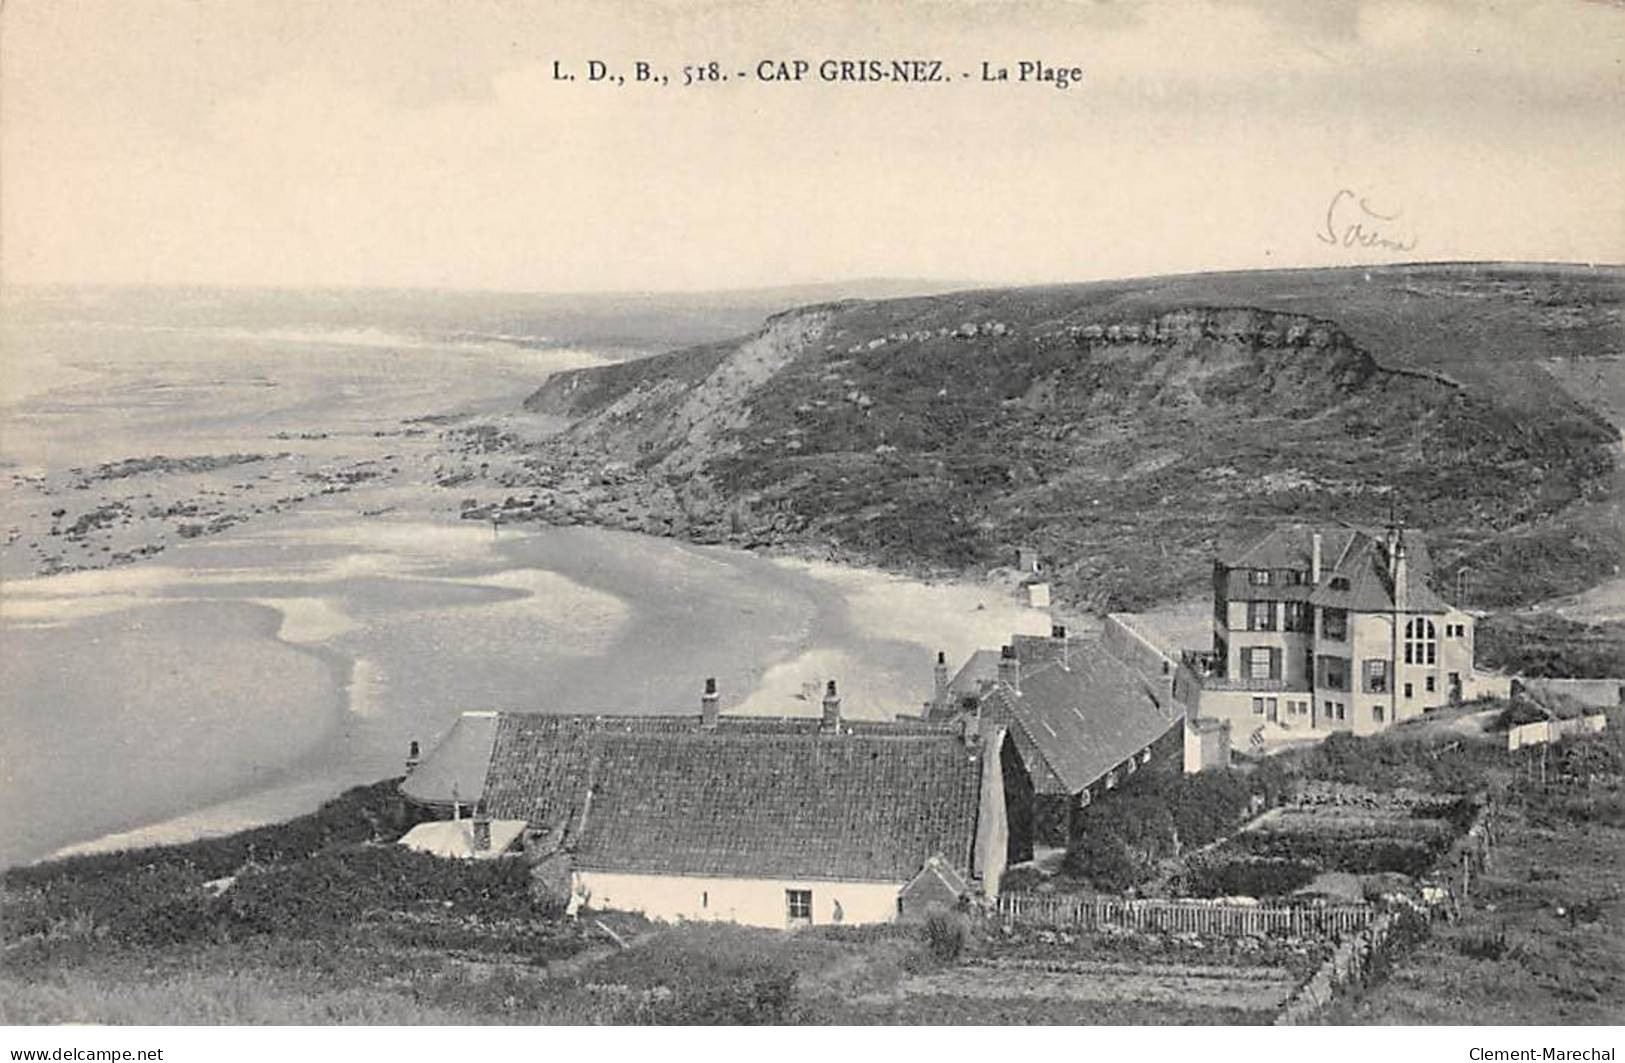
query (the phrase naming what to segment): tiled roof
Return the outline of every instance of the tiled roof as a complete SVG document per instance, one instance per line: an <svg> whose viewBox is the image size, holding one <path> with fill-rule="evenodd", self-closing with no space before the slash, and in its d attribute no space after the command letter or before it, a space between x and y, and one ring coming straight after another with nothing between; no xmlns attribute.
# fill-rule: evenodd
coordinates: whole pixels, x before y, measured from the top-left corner
<svg viewBox="0 0 1625 1063"><path fill-rule="evenodd" d="M980 649L972 653L950 682L949 689L954 695L973 695L979 693L984 683L992 683L997 677L999 654L997 650Z"/></svg>
<svg viewBox="0 0 1625 1063"><path fill-rule="evenodd" d="M489 847L484 850L475 850L473 835L473 821L467 818L456 820L439 820L417 824L400 839L398 844L409 849L448 858L487 859L499 856L516 844L526 825L522 820L495 820L490 823L491 836Z"/></svg>
<svg viewBox="0 0 1625 1063"><path fill-rule="evenodd" d="M1009 722L1010 731L1038 793L1079 793L1176 726L1181 716L1171 703L1163 705L1154 684L1110 654L1097 639L1068 639L1062 657L1062 640L1017 636L1013 641L1020 662L1019 694L1000 684L984 702L984 711Z"/></svg>
<svg viewBox="0 0 1625 1063"><path fill-rule="evenodd" d="M647 873L836 879L907 882L933 853L943 853L953 868L970 869L979 789L979 761L958 737L944 734L775 735L721 732L678 735L616 734L602 736L592 770L591 802L575 845L577 866L595 870Z"/></svg>
<svg viewBox="0 0 1625 1063"><path fill-rule="evenodd" d="M1319 527L1305 524L1281 525L1245 548L1221 555L1221 563L1232 569L1289 569L1306 572L1311 568L1313 535L1318 530L1322 536L1322 579L1319 587L1271 588L1266 597L1300 597L1315 604L1371 612L1392 611L1394 604L1384 533L1347 525ZM1407 611L1444 613L1449 607L1426 583L1433 567L1425 538L1417 529L1402 529L1406 558ZM1333 590L1329 585L1332 575L1348 578L1349 590Z"/></svg>
<svg viewBox="0 0 1625 1063"><path fill-rule="evenodd" d="M409 774L400 787L402 793L410 799L424 804L449 806L455 800L470 806L482 796L488 766L499 727L500 715L494 712L467 712L459 716L448 733Z"/></svg>
<svg viewBox="0 0 1625 1063"><path fill-rule="evenodd" d="M697 716L601 716L506 713L465 717L405 782L402 791L424 803L449 803L433 786L456 777L465 802L482 795L492 817L566 828L581 867L634 872L907 881L934 852L968 873L974 836L980 769L954 725L911 721L842 721L839 733L821 734L819 718L720 717L715 731L702 731ZM474 769L478 734L488 734L484 764Z"/></svg>

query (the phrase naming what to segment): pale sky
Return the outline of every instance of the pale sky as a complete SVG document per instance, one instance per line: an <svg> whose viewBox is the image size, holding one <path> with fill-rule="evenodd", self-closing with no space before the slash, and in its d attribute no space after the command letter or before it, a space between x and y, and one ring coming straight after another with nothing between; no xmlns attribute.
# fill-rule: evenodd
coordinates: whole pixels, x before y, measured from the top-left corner
<svg viewBox="0 0 1625 1063"><path fill-rule="evenodd" d="M1354 0L990 3L563 3L427 0L6 0L0 21L0 268L7 283L59 282L409 286L573 291L749 287L879 276L1018 283L1216 269L1442 259L1625 261L1625 6L1599 2L1361 2ZM679 80L681 65L717 59L730 74L769 59L812 61L806 82L623 88L553 81L552 63L580 72L595 57L623 70L640 58ZM948 85L825 84L816 77L821 59L941 58ZM1079 87L980 83L981 61L1012 68L1023 58L1085 69ZM1341 189L1332 234L1345 235L1362 196L1403 250L1327 244L1327 211Z"/></svg>

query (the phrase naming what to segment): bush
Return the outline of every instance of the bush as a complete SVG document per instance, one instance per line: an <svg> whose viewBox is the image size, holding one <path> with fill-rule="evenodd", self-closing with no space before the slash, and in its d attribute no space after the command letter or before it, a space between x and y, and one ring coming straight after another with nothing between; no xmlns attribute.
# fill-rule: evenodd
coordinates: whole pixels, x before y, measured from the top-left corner
<svg viewBox="0 0 1625 1063"><path fill-rule="evenodd" d="M927 913L924 924L925 939L932 955L940 962L949 963L957 961L964 949L966 938L966 929L963 917L934 906Z"/></svg>
<svg viewBox="0 0 1625 1063"><path fill-rule="evenodd" d="M1096 888L1107 891L1120 892L1144 881L1148 876L1147 868L1134 860L1126 843L1112 828L1099 827L1087 829L1068 852L1063 865L1068 874L1084 880Z"/></svg>
<svg viewBox="0 0 1625 1063"><path fill-rule="evenodd" d="M795 972L764 969L757 972L736 976L716 983L697 983L685 986L664 999L652 998L627 1017L633 1022L658 1025L788 1025L796 1021Z"/></svg>
<svg viewBox="0 0 1625 1063"><path fill-rule="evenodd" d="M1470 958L1493 961L1500 961L1509 949L1504 931L1500 931L1493 935L1485 934L1465 935L1457 938L1455 944L1459 953Z"/></svg>
<svg viewBox="0 0 1625 1063"><path fill-rule="evenodd" d="M1279 858L1264 858L1205 862L1193 865L1189 870L1189 889L1193 895L1203 897L1238 896L1273 897L1290 893L1312 882L1319 872L1315 866L1305 861Z"/></svg>

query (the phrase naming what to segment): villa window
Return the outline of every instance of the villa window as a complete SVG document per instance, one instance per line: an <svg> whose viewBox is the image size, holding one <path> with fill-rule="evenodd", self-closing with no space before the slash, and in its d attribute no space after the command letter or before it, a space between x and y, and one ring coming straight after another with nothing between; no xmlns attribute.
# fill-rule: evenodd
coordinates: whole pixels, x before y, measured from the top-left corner
<svg viewBox="0 0 1625 1063"><path fill-rule="evenodd" d="M812 920L812 890L791 889L786 891L787 910L788 920L791 925L799 925L810 924Z"/></svg>
<svg viewBox="0 0 1625 1063"><path fill-rule="evenodd" d="M1322 613L1322 636L1327 639L1340 641L1347 639L1348 612L1344 609L1332 608L1323 608Z"/></svg>
<svg viewBox="0 0 1625 1063"><path fill-rule="evenodd" d="M1425 664L1430 665L1436 663L1436 633L1434 624L1424 617L1416 617L1407 622L1405 630L1405 663L1410 664Z"/></svg>
<svg viewBox="0 0 1625 1063"><path fill-rule="evenodd" d="M1364 662L1364 690L1369 693L1382 693L1387 691L1388 685L1388 662L1383 659L1369 659Z"/></svg>
<svg viewBox="0 0 1625 1063"><path fill-rule="evenodd" d="M1409 682L1404 684L1404 697L1408 699L1413 697L1413 684Z"/></svg>
<svg viewBox="0 0 1625 1063"><path fill-rule="evenodd" d="M1424 678L1425 692L1432 693L1436 691L1436 682L1435 677L1430 675Z"/></svg>
<svg viewBox="0 0 1625 1063"><path fill-rule="evenodd" d="M1376 723L1381 723L1385 722L1385 714L1384 707L1380 705L1373 705L1373 718Z"/></svg>
<svg viewBox="0 0 1625 1063"><path fill-rule="evenodd" d="M1348 690L1348 663L1345 659L1329 656L1321 657L1322 686L1332 690Z"/></svg>
<svg viewBox="0 0 1625 1063"><path fill-rule="evenodd" d="M1243 663L1246 680L1280 679L1280 649L1272 647L1250 647L1245 652Z"/></svg>
<svg viewBox="0 0 1625 1063"><path fill-rule="evenodd" d="M1253 707L1253 713L1256 715L1264 715L1264 699L1261 697L1256 697L1252 699Z"/></svg>
<svg viewBox="0 0 1625 1063"><path fill-rule="evenodd" d="M1299 602L1286 602L1283 606L1283 617L1282 630L1289 632L1301 632L1311 630L1313 613L1311 608L1307 603Z"/></svg>
<svg viewBox="0 0 1625 1063"><path fill-rule="evenodd" d="M1248 606L1248 630L1271 631L1275 630L1275 603L1271 601L1249 601Z"/></svg>

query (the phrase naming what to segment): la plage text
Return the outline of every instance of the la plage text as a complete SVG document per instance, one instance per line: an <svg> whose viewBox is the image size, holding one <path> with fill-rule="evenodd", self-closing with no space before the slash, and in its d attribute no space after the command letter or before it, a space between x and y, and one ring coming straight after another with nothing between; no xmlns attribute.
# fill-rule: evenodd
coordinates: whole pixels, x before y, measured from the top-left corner
<svg viewBox="0 0 1625 1063"><path fill-rule="evenodd" d="M718 60L705 60L671 67L645 60L616 63L596 58L577 62L554 60L552 67L553 81L611 85L689 86L749 82L779 85L816 84L858 84L926 85L957 84L1036 85L1065 91L1082 83L1085 73L1079 64L1034 58L1005 61L982 60L965 69L934 58L766 58L735 65Z"/></svg>

